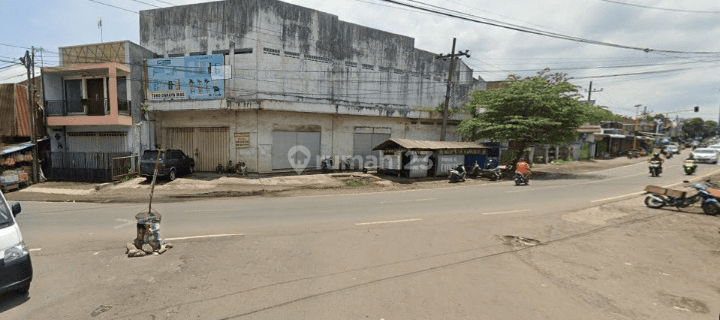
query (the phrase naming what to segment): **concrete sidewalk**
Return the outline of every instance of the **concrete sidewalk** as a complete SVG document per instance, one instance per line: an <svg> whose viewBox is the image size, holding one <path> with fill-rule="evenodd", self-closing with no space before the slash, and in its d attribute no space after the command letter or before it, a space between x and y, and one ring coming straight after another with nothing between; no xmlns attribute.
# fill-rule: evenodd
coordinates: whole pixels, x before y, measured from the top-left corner
<svg viewBox="0 0 720 320"><path fill-rule="evenodd" d="M288 196L336 193L376 192L418 189L440 188L451 186L444 177L417 179L400 178L376 173L348 172L306 174L298 175L294 173L261 175L255 174L244 176L203 172L196 172L191 175L178 177L174 182L159 179L156 184L153 197L153 202L169 202L211 197L274 196ZM151 183L144 178L135 178L127 181L101 184L70 182L46 182L5 194L6 198L11 201L33 201L120 202L140 203L149 201ZM628 159L623 157L608 160L576 161L557 164L548 164L532 165L535 179L555 179L574 178L581 174L612 168L625 166L647 161L647 157ZM469 179L462 185L471 185L497 183L486 179Z"/></svg>

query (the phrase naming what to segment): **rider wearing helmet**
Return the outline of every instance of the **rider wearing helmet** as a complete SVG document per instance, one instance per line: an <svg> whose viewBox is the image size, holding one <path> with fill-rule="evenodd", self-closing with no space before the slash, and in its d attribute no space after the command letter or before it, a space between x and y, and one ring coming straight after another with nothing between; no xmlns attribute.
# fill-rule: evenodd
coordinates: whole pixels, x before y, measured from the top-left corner
<svg viewBox="0 0 720 320"><path fill-rule="evenodd" d="M649 162L656 162L656 161L660 163L660 165L661 167L664 160L660 157L660 152L656 151L651 159L649 159Z"/></svg>

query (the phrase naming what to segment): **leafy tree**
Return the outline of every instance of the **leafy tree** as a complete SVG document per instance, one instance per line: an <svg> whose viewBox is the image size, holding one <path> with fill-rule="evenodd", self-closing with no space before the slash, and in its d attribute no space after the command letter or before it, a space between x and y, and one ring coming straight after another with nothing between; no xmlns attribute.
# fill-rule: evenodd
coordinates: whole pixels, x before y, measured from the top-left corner
<svg viewBox="0 0 720 320"><path fill-rule="evenodd" d="M495 141L514 141L519 143L514 163L524 156L524 152L527 147L534 144L559 144L577 140L578 134L574 129L583 124L606 120L616 121L621 118L600 107L578 101L577 87L567 82L567 75L563 73L551 73L545 68L534 76L523 78L511 74L504 83L507 87L503 89L493 90L476 90L471 94L472 100L466 105L473 117L462 121L456 131L470 139L475 140L483 138Z"/></svg>
<svg viewBox="0 0 720 320"><path fill-rule="evenodd" d="M704 138L709 136L713 134L716 130L718 124L714 121L705 121L701 118L694 118L684 122L682 128L683 133L688 136L693 137L699 137Z"/></svg>

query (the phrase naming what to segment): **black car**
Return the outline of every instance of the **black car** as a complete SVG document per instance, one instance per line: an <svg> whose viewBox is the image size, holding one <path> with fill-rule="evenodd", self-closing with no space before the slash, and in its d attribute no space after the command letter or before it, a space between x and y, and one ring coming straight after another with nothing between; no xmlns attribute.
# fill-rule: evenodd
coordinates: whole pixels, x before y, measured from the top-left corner
<svg viewBox="0 0 720 320"><path fill-rule="evenodd" d="M175 180L177 174L184 173L193 173L195 164L193 159L184 154L181 150L171 149L163 150L158 164L158 177L166 177L171 181ZM158 150L146 150L141 157L140 164L141 168L140 173L149 180L152 180L156 162L158 158Z"/></svg>

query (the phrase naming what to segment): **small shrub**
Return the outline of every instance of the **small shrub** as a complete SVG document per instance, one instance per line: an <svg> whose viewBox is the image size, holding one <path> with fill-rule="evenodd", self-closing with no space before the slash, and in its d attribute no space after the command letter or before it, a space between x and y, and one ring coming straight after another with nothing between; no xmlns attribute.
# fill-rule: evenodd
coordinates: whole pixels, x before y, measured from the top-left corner
<svg viewBox="0 0 720 320"><path fill-rule="evenodd" d="M357 180L350 180L352 181L347 181L347 185L351 187L357 187L366 185L367 184L363 181Z"/></svg>

